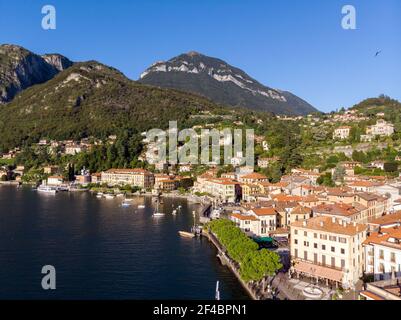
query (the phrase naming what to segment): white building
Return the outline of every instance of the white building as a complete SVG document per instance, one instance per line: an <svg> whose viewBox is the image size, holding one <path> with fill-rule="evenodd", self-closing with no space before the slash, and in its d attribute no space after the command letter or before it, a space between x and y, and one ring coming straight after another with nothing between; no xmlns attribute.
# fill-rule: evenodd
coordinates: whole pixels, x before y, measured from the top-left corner
<svg viewBox="0 0 401 320"><path fill-rule="evenodd" d="M333 135L333 139L347 139L349 137L351 128L350 126L342 126L340 127L335 129Z"/></svg>
<svg viewBox="0 0 401 320"><path fill-rule="evenodd" d="M394 132L394 125L385 121L386 120L380 119L378 119L376 125L368 126L366 130L366 134L369 135L374 136L378 135L381 136L391 136Z"/></svg>
<svg viewBox="0 0 401 320"><path fill-rule="evenodd" d="M380 231L371 233L364 243L365 251L365 273L373 275L375 280L385 280L401 276L401 229L399 225L391 228L381 228Z"/></svg>

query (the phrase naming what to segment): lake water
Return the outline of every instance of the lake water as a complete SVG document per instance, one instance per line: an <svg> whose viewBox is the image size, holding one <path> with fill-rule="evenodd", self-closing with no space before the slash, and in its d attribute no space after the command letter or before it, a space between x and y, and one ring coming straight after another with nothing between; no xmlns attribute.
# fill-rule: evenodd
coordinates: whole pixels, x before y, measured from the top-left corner
<svg viewBox="0 0 401 320"><path fill-rule="evenodd" d="M160 218L153 218L153 203L151 198L135 197L132 207L121 208L121 199L99 199L88 193L75 193L41 194L26 187L18 189L11 186L0 186L0 299L214 299L216 281L220 280L221 299L250 299L235 278L226 267L220 265L216 257L216 249L205 239L190 239L182 238L176 233L180 230L189 230L193 223L192 210L199 208L182 199L165 199L159 210L169 214ZM41 270L44 265L53 265L56 269L56 290L43 290L41 284L42 277ZM178 205L182 205L182 211L175 216L170 214ZM146 209L137 209L138 204L146 204Z"/></svg>

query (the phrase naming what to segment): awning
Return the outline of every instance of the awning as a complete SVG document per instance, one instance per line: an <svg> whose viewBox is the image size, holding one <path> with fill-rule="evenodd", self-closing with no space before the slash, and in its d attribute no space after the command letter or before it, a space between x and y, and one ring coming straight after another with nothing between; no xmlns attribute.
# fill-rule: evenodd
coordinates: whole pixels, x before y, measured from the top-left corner
<svg viewBox="0 0 401 320"><path fill-rule="evenodd" d="M294 268L297 272L301 272L309 275L315 277L317 277L334 281L339 282L341 283L342 281L343 276L343 272L339 270L334 269L327 267L321 266L306 262L302 261L298 261L295 265Z"/></svg>

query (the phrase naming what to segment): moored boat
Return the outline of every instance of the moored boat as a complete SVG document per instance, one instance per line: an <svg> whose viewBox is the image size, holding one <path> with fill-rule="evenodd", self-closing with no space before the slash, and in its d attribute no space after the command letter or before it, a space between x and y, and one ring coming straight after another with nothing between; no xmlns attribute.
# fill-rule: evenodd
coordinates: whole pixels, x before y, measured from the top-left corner
<svg viewBox="0 0 401 320"><path fill-rule="evenodd" d="M38 192L46 193L55 194L57 193L57 189L46 185L40 185L37 189Z"/></svg>
<svg viewBox="0 0 401 320"><path fill-rule="evenodd" d="M188 238L194 238L195 236L193 233L184 231L180 231L178 232L180 236Z"/></svg>

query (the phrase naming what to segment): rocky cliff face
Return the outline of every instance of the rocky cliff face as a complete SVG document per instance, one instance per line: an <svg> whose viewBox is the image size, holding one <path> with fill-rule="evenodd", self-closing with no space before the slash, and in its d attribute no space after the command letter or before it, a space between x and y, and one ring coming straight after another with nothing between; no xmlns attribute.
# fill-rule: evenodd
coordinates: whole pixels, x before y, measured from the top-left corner
<svg viewBox="0 0 401 320"><path fill-rule="evenodd" d="M42 83L51 79L61 71L67 68L73 64L70 60L60 55L56 54L41 56L35 54L19 46L13 45L0 45L0 104L6 103L12 100L17 93L33 85Z"/></svg>

